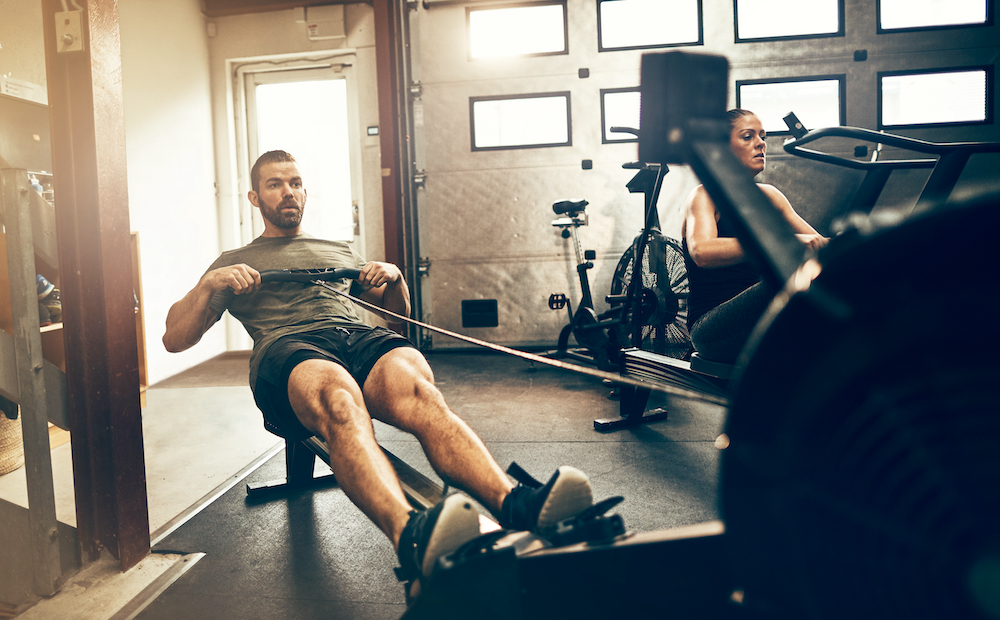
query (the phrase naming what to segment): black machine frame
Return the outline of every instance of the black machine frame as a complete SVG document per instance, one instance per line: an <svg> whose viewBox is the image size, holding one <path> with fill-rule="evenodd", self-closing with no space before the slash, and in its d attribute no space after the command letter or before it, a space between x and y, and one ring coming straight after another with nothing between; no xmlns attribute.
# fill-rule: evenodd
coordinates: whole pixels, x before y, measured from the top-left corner
<svg viewBox="0 0 1000 620"><path fill-rule="evenodd" d="M806 130L794 115L790 114L785 120L792 131L793 138L786 140L782 148L790 154L812 160L863 171L865 175L852 201L833 215L842 216L850 212L870 213L894 171L912 169L928 169L932 170L913 208L913 213L922 213L946 201L954 189L963 170L971 157L976 154L1000 152L1000 143L960 142L937 143L855 127L835 127ZM805 146L825 138L847 138L938 156L934 158L915 158L888 160L867 160L853 159L819 151Z"/></svg>

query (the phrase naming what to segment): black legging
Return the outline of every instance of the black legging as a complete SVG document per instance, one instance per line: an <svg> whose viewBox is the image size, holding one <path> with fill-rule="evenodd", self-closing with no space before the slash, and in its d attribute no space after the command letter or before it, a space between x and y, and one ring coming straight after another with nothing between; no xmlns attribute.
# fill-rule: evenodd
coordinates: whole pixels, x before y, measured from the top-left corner
<svg viewBox="0 0 1000 620"><path fill-rule="evenodd" d="M709 360L733 364L743 348L753 329L774 297L774 291L762 282L758 282L729 300L717 306L700 317L690 329L692 342L698 354Z"/></svg>

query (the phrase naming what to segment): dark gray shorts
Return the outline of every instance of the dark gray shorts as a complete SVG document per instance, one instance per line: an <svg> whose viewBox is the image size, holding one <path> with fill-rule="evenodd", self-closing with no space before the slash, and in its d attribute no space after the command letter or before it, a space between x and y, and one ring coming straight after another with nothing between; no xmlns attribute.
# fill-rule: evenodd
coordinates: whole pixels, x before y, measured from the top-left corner
<svg viewBox="0 0 1000 620"><path fill-rule="evenodd" d="M332 328L321 331L283 336L270 345L260 363L256 384L253 391L256 402L264 416L264 425L267 430L286 439L299 440L307 438L313 434L301 424L288 399L288 379L296 365L310 359L323 359L335 362L345 368L362 388L375 363L385 354L398 347L414 347L410 341L397 333L382 327L353 326Z"/></svg>

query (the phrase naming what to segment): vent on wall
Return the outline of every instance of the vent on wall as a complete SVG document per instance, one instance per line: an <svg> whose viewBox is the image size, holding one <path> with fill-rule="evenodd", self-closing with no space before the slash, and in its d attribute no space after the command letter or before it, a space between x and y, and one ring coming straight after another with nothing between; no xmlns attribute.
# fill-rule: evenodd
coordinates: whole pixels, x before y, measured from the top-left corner
<svg viewBox="0 0 1000 620"><path fill-rule="evenodd" d="M493 299L481 299L477 300L462 300L462 327L498 327L498 309L497 300Z"/></svg>

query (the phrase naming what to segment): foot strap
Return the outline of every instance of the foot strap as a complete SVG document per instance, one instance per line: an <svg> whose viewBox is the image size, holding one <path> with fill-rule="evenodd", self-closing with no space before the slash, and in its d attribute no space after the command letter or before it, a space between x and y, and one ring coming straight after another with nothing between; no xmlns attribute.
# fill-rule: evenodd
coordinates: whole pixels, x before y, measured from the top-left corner
<svg viewBox="0 0 1000 620"><path fill-rule="evenodd" d="M509 475L522 485L534 489L541 488L544 484L537 480L522 468L515 462L511 462L511 463L507 470L507 474Z"/></svg>
<svg viewBox="0 0 1000 620"><path fill-rule="evenodd" d="M401 565L393 569L399 582L409 582L420 578L420 565L422 558L417 557L417 542L414 537L414 519L421 518L426 518L426 514L412 509L409 514L409 519L400 536L397 555ZM408 556L408 561L404 561L404 555Z"/></svg>
<svg viewBox="0 0 1000 620"><path fill-rule="evenodd" d="M402 565L393 569L398 581L401 582L409 582L419 578L419 574L411 568L404 568Z"/></svg>
<svg viewBox="0 0 1000 620"><path fill-rule="evenodd" d="M616 514L610 515L605 514L624 500L622 496L615 496L601 501L572 518L559 522L548 537L553 546L559 547L581 542L596 543L605 543L625 534L626 530L621 516Z"/></svg>

